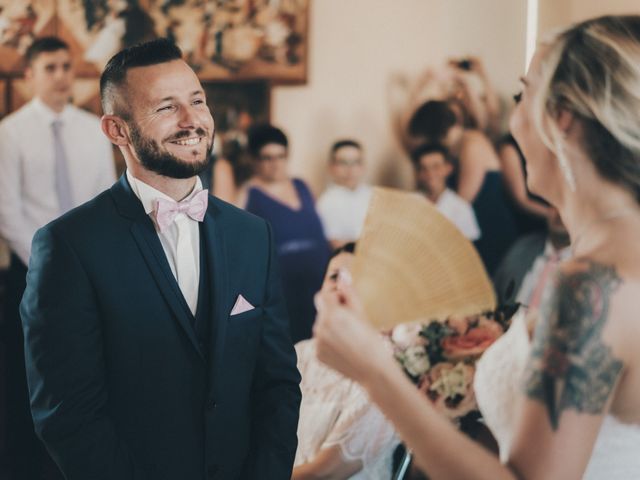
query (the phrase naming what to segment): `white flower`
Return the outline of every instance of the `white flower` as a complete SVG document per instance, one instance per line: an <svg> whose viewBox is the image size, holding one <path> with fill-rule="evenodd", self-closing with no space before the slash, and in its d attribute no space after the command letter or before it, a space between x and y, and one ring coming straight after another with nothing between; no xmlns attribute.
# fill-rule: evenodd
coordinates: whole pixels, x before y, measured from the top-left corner
<svg viewBox="0 0 640 480"><path fill-rule="evenodd" d="M398 325L393 329L391 336L392 341L399 349L404 350L412 346L420 346L426 344L426 339L418 335L423 327L421 323L417 322L415 323L406 323Z"/></svg>
<svg viewBox="0 0 640 480"><path fill-rule="evenodd" d="M402 363L409 374L415 377L418 377L428 371L430 367L430 362L424 347L422 346L412 346L405 350L402 356Z"/></svg>

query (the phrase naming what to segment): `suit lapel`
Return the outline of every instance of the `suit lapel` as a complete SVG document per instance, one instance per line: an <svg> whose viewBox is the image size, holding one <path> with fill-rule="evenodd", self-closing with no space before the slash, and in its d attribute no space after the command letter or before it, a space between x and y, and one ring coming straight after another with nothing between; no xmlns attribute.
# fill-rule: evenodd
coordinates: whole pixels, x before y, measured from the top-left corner
<svg viewBox="0 0 640 480"><path fill-rule="evenodd" d="M213 385L216 389L223 364L223 356L228 318L230 307L228 300L229 271L228 271L224 232L217 217L217 209L210 198L209 206L203 222L203 231L205 235L205 244L208 251L209 273L211 277L213 294L212 311L213 347L210 358L213 375Z"/></svg>
<svg viewBox="0 0 640 480"><path fill-rule="evenodd" d="M131 232L154 279L162 296L165 300L171 311L198 353L204 361L205 356L200 347L188 313L184 306L182 296L169 265L152 221L145 212L140 202L132 191L124 174L111 190L119 211L124 216L132 219Z"/></svg>

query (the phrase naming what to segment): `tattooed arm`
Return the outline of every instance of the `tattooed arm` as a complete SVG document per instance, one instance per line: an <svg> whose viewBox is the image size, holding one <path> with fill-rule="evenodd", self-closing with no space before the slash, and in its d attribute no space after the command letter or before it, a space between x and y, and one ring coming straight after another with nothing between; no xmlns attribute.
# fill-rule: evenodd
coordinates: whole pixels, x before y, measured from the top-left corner
<svg viewBox="0 0 640 480"><path fill-rule="evenodd" d="M612 299L622 282L614 268L593 262L576 261L564 267L558 278L552 295L542 311L534 337L529 365L524 380L523 389L526 397L510 463L517 472L527 472L527 477L542 478L580 478L586 467L602 421L608 410L617 381L621 374L623 365L607 342Z"/></svg>

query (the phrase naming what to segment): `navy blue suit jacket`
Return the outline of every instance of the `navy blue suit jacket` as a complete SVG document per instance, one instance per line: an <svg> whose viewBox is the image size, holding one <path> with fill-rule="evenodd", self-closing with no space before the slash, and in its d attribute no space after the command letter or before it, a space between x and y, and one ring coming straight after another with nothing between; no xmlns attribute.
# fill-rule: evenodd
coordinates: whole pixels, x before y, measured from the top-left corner
<svg viewBox="0 0 640 480"><path fill-rule="evenodd" d="M210 331L205 344L199 342L152 222L123 176L111 189L39 230L34 238L25 294L21 305L32 412L37 432L68 480L112 479L119 480L289 479L297 444L296 433L300 397L298 372L277 270L270 227L262 220L212 197L201 227L209 260L211 306ZM235 300L241 293L256 309L230 317Z"/></svg>

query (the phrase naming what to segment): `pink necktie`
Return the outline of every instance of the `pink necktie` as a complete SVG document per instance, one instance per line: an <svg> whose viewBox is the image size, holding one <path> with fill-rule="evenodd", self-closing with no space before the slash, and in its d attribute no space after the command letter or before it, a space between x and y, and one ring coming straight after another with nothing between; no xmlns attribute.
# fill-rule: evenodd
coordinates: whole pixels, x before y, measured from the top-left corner
<svg viewBox="0 0 640 480"><path fill-rule="evenodd" d="M182 213L199 222L203 220L208 204L208 194L207 190L201 190L190 199L179 202L172 201L159 198L155 200L154 217L161 233L172 224L177 214Z"/></svg>

